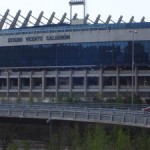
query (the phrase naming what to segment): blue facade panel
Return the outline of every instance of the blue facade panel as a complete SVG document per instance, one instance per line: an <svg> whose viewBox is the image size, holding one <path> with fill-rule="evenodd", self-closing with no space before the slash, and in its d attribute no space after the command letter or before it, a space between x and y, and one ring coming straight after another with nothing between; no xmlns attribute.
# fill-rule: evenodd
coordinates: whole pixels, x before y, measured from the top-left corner
<svg viewBox="0 0 150 150"><path fill-rule="evenodd" d="M20 46L2 47L0 49L0 67L24 67L49 66L86 66L84 65L102 66L100 65L107 66L118 65L131 66L132 46L132 41L124 42L119 42L115 41L117 42L111 42L89 43L79 43L65 44L43 45ZM150 65L150 41L137 41L133 44L135 44L135 60L134 58L135 65Z"/></svg>
<svg viewBox="0 0 150 150"><path fill-rule="evenodd" d="M95 66L125 66L131 66L132 62L132 40L128 41L98 42L73 43L51 44L44 44L40 45L40 44L20 46L6 46L0 47L0 67L27 67L50 66L86 66L90 65ZM25 34L40 34L56 32L57 33L62 32L66 33L67 32L72 32L88 31L92 32L92 30L106 30L106 31L110 30L131 29L141 29L150 28L150 22L144 22L142 23L124 23L114 24L80 25L55 25L39 27L30 27L18 29L14 29L2 30L0 32L1 37L6 36L13 36L18 35L22 36ZM150 65L150 39L147 40L137 41L134 42L134 50L135 54L134 57L134 61L135 65Z"/></svg>

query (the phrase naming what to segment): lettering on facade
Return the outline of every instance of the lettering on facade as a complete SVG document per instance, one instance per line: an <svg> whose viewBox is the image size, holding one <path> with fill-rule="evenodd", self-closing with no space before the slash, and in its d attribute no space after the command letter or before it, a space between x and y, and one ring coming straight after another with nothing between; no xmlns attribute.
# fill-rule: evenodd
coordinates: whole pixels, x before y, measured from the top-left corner
<svg viewBox="0 0 150 150"><path fill-rule="evenodd" d="M70 35L54 35L56 36L51 35L53 36L48 36L47 35L46 40L66 40L70 39Z"/></svg>
<svg viewBox="0 0 150 150"><path fill-rule="evenodd" d="M23 38L8 38L8 43L19 42L23 42Z"/></svg>
<svg viewBox="0 0 150 150"><path fill-rule="evenodd" d="M43 37L42 36L39 36L35 37L26 37L26 41L29 42L39 41L43 41Z"/></svg>
<svg viewBox="0 0 150 150"><path fill-rule="evenodd" d="M30 42L43 41L43 36L39 36L35 37L31 37L21 38L23 37L15 38L8 38L8 43L10 43L23 42L25 39L26 42ZM50 41L61 40L69 40L70 39L70 35L52 35L50 36L46 36L46 39L44 40L49 41L52 40Z"/></svg>

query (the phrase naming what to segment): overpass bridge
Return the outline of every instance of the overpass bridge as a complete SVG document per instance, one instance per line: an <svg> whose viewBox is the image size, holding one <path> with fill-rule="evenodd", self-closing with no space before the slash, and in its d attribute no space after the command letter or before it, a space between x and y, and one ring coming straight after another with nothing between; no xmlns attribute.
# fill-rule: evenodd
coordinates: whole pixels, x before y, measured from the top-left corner
<svg viewBox="0 0 150 150"><path fill-rule="evenodd" d="M43 105L39 104L35 105L23 104L0 104L0 115L1 119L3 117L8 119L11 118L32 119L43 119L48 123L54 120L66 121L83 122L90 122L108 124L113 124L127 126L132 126L146 128L150 128L150 113L145 113L141 108L136 109L132 109L125 107L126 108L120 107L107 107L95 106L97 107L90 105L89 106L83 105L79 105L49 104L45 104Z"/></svg>

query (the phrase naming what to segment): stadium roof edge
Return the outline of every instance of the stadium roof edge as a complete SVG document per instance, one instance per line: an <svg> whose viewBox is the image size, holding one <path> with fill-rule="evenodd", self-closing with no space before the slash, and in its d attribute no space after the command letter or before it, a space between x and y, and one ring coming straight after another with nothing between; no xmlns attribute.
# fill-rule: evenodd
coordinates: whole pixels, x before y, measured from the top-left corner
<svg viewBox="0 0 150 150"><path fill-rule="evenodd" d="M92 24L90 23L95 24L108 24L115 23L113 24L127 23L136 23L134 20L134 16L131 17L129 21L130 22L126 22L123 20L123 16L120 16L117 22L115 22L112 20L112 16L110 14L108 17L106 20L106 21L101 20L101 15L98 15L95 20L96 21L92 21L89 17L89 14L86 15L85 18L81 19L77 18L77 14L75 14L72 20L68 19L67 14L68 13L65 13L63 14L61 19L59 19L55 16L55 12L52 13L49 19L47 19L44 15L43 17L44 12L42 10L41 13L40 12L39 17L37 18L31 15L32 13L32 11L30 10L27 15L26 17L25 17L21 15L21 11L19 10L14 17L9 14L10 10L8 8L6 11L3 16L0 13L0 29L18 28L35 27L39 27L50 25L50 26L65 25L71 25ZM145 22L145 17L142 17L140 22L143 23ZM53 21L55 18L56 22L54 23ZM20 19L23 19L23 22L20 21ZM10 16L11 18L11 19L9 18ZM4 27L7 26L6 28ZM35 19L35 23L34 21ZM22 25L19 25L20 24Z"/></svg>

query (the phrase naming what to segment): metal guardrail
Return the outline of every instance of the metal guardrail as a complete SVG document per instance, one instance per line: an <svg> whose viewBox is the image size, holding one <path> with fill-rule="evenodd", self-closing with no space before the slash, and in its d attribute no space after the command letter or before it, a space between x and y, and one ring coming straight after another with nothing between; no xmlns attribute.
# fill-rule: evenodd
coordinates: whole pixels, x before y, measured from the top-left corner
<svg viewBox="0 0 150 150"><path fill-rule="evenodd" d="M91 108L101 108L120 109L137 110L142 110L142 108L145 108L149 106L148 104L136 104L130 105L132 104L115 103L104 103L88 102L83 102L79 101L81 102L73 102L75 103L70 102L69 104L69 102L57 103L59 102L55 103L39 103L37 102L33 103L35 102L29 103L5 103L1 102L0 104L0 108L3 107L30 107L34 108L38 107L36 108L42 107L46 108L57 107L80 107L84 108L82 107Z"/></svg>
<svg viewBox="0 0 150 150"><path fill-rule="evenodd" d="M23 105L0 105L0 117L8 117L23 118L40 119L44 119L48 122L52 120L66 120L71 121L92 122L96 122L110 124L115 124L131 126L135 126L139 127L150 128L150 113L144 113L144 111L140 110L136 110L109 108L103 108L99 107L95 108L89 107L66 106L60 105L50 106L42 105L44 106L38 105L25 105L21 104Z"/></svg>

